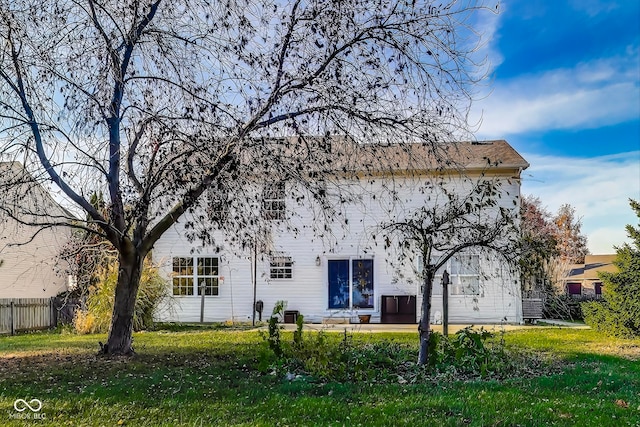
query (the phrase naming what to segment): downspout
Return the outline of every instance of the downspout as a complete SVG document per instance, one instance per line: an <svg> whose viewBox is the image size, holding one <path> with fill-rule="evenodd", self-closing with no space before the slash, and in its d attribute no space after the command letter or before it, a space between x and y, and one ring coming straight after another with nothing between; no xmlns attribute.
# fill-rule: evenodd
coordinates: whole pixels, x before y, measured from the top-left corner
<svg viewBox="0 0 640 427"><path fill-rule="evenodd" d="M257 287L257 240L254 243L252 274L253 284L253 295L252 316L252 326L255 326L256 309Z"/></svg>

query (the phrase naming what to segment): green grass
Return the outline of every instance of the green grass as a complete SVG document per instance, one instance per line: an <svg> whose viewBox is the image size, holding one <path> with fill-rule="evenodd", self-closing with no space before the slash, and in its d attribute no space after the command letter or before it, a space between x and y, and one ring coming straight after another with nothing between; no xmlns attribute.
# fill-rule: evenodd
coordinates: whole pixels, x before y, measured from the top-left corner
<svg viewBox="0 0 640 427"><path fill-rule="evenodd" d="M253 426L299 425L396 426L408 425L535 426L551 425L640 426L640 340L611 340L593 331L555 328L534 328L506 333L504 337L509 348L544 355L551 363L548 374L540 373L498 381L454 381L448 380L400 383L395 381L330 383L302 379L291 381L257 370L259 354L264 347L260 334L251 331L169 328L161 331L135 334L135 347L138 353L133 359L107 359L96 356L99 341L105 341L105 335L80 336L69 334L39 333L0 338L0 425L30 425L55 426L74 425L187 426L230 425ZM390 340L417 348L417 334L355 334L353 340L354 346L382 340ZM41 420L18 420L13 405L17 398L28 400L36 398L42 401Z"/></svg>

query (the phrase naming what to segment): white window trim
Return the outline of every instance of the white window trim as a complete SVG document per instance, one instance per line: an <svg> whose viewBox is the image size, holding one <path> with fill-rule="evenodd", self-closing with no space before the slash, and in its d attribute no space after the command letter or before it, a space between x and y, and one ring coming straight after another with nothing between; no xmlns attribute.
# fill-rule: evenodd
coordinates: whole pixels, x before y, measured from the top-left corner
<svg viewBox="0 0 640 427"><path fill-rule="evenodd" d="M349 302L349 307L345 308L329 308L328 298L326 302L327 311L333 313L344 312L345 310L368 314L369 313L376 313L378 310L378 293L379 295L378 285L376 281L377 273L375 257L371 255L369 256L335 256L327 257L324 263L326 265L324 274L325 280L325 294L327 294L329 286L328 277L328 261L334 260L349 260L349 293L350 297ZM374 280L373 283L374 291L372 308L364 308L354 307L353 302L353 277L352 264L354 260L371 260Z"/></svg>
<svg viewBox="0 0 640 427"><path fill-rule="evenodd" d="M446 270L449 274L450 281L448 285L448 295L452 297L468 297L475 298L481 295L481 284L482 286L480 270L480 255L473 253L463 252L453 256L435 273L433 281L432 295L443 296L442 277L442 271ZM478 258L478 267L479 271L473 274L452 274L452 263L457 255L464 256L473 256ZM467 278L470 277L478 277L478 286L477 293L454 293L453 288L462 286L454 284L454 281L460 278ZM423 270L422 257L418 256L416 259L416 270L419 279ZM423 296L422 289L422 281L419 280L417 286L419 296Z"/></svg>
<svg viewBox="0 0 640 427"><path fill-rule="evenodd" d="M280 254L274 254L269 257L269 281L292 281L294 277L294 262L291 256L284 255ZM278 271L282 271L285 277L273 277L274 273L274 270ZM283 264L281 265L273 265L275 264ZM287 277L287 270L289 278Z"/></svg>
<svg viewBox="0 0 640 427"><path fill-rule="evenodd" d="M175 286L174 285L174 279L191 279L191 290L195 291L194 284L193 286L194 274L181 274L175 271L175 263L177 259L184 260L191 259L192 264L194 260L193 257L177 256L173 256L171 261L171 295L174 297L180 297L178 298L187 297L191 297L195 294L186 294L186 295L174 293ZM180 262L177 267L179 268L181 267ZM188 287L184 287L184 289L189 289ZM193 263L191 267L193 270Z"/></svg>
<svg viewBox="0 0 640 427"><path fill-rule="evenodd" d="M262 206L262 212L263 218L269 221L277 221L286 219L286 197L287 193L286 184L283 182L276 182L274 183L265 184L263 189ZM281 204L282 208L280 209L272 209L275 204ZM268 195L277 197L266 197Z"/></svg>
<svg viewBox="0 0 640 427"><path fill-rule="evenodd" d="M450 296L460 297L462 296L475 298L481 294L481 280L480 267L481 269L480 257L478 254L470 253L459 253L460 257L473 257L477 260L477 264L474 262L477 266L478 271L471 273L463 273L453 274L451 270L449 270L450 277L449 292ZM462 284L462 280L469 278L477 278L477 288L476 292L465 292L464 289L470 289ZM454 289L460 289L461 293L454 293ZM455 255L449 262L453 261L456 257Z"/></svg>
<svg viewBox="0 0 640 427"><path fill-rule="evenodd" d="M173 298L202 298L202 295L198 293L198 279L202 277L205 278L212 278L217 279L217 287L218 291L217 295L205 295L205 298L216 298L220 297L220 257L211 255L212 256L172 256L172 278L192 278L193 293L188 295L173 294L173 280L171 283L171 293ZM203 259L205 258L217 259L217 265L218 275L198 275L198 259ZM192 261L193 275L187 275L177 274L173 269L173 260L176 258L187 259L191 259Z"/></svg>

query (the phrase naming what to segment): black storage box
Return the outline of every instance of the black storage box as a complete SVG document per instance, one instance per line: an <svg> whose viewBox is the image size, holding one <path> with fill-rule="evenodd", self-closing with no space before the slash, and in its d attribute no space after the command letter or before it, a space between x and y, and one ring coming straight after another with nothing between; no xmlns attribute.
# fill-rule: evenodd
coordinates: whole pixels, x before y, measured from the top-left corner
<svg viewBox="0 0 640 427"><path fill-rule="evenodd" d="M284 313L284 323L296 323L298 318L299 312L298 310L285 310Z"/></svg>

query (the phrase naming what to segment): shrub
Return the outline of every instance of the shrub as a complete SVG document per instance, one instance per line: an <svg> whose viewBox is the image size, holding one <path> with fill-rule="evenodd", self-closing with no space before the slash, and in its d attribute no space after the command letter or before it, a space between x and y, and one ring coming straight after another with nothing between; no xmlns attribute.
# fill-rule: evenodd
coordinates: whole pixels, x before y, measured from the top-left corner
<svg viewBox="0 0 640 427"><path fill-rule="evenodd" d="M582 307L585 313L585 322L593 328L610 336L626 338L640 337L640 227L626 226L627 232L632 244L626 243L616 249L616 257L613 264L618 268L618 272L600 272L599 275L603 283L603 295L604 301L600 303L585 303ZM640 220L640 203L630 199L630 205Z"/></svg>
<svg viewBox="0 0 640 427"><path fill-rule="evenodd" d="M74 321L74 327L77 332L82 334L91 333L103 333L108 331L110 327L117 281L118 268L115 262L99 268L96 274L97 283L90 286L86 302L86 308L80 308L76 310ZM145 260L134 311L133 326L136 331L153 328L153 312L158 305L168 294L167 282L161 277L157 267L151 265L150 261Z"/></svg>
<svg viewBox="0 0 640 427"><path fill-rule="evenodd" d="M268 321L268 335L266 338L270 348L278 359L283 356L283 352L280 335L280 319L283 315L286 305L286 301L276 301L272 314Z"/></svg>
<svg viewBox="0 0 640 427"><path fill-rule="evenodd" d="M606 299L605 300L582 303L582 309L584 313L584 319L586 323L596 330L604 333L609 336L621 338L634 338L640 336L640 305L633 310L633 301L616 301L612 302Z"/></svg>
<svg viewBox="0 0 640 427"><path fill-rule="evenodd" d="M73 324L75 331L81 334L86 334L95 332L97 328L95 324L96 324L96 319L94 315L89 311L78 308L75 313L73 320Z"/></svg>
<svg viewBox="0 0 640 427"><path fill-rule="evenodd" d="M530 374L530 360L506 351L502 339L496 340L489 331L466 328L449 338L433 332L430 342L430 364L426 367L417 365L417 347L388 340L371 343L354 343L353 337L345 331L341 336L321 331L317 333L303 334L303 325L300 319L291 342L282 339L277 316L272 316L273 325L263 337L268 344L261 355L259 366L260 370L291 380L297 378L344 382L354 381L373 382L397 382L401 383L422 381L447 376L457 379L510 377L523 373Z"/></svg>
<svg viewBox="0 0 640 427"><path fill-rule="evenodd" d="M487 339L492 338L493 334L481 328L479 331L475 331L470 326L459 331L451 337L445 337L439 333L433 331L430 338L429 359L429 368L433 370L440 371L454 369L457 371L467 373L478 373L482 376L486 376L489 371L495 371L494 366L500 357L504 355L504 349L500 346L500 352L495 352L494 349L486 344Z"/></svg>

